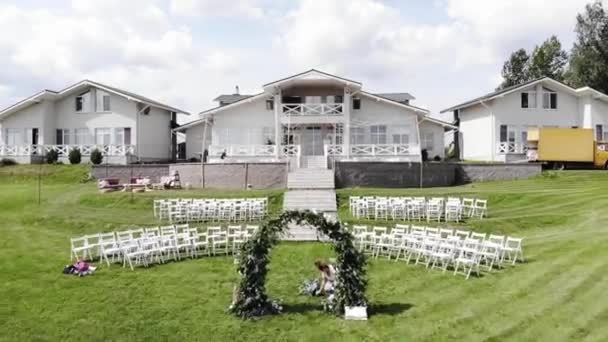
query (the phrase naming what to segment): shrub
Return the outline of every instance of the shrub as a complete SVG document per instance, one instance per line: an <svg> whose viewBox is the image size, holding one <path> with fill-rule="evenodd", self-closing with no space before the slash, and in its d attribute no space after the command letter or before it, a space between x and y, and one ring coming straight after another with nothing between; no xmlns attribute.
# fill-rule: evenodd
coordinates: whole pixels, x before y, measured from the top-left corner
<svg viewBox="0 0 608 342"><path fill-rule="evenodd" d="M46 162L49 164L55 164L58 160L59 156L56 150L51 150L50 151L46 153Z"/></svg>
<svg viewBox="0 0 608 342"><path fill-rule="evenodd" d="M80 164L82 159L82 156L80 150L77 148L75 148L70 150L68 158L71 164Z"/></svg>
<svg viewBox="0 0 608 342"><path fill-rule="evenodd" d="M91 162L95 165L98 165L102 163L103 161L103 155L99 149L95 148L91 153L90 158Z"/></svg>
<svg viewBox="0 0 608 342"><path fill-rule="evenodd" d="M15 160L11 159L0 159L0 167L6 166L10 166L17 165L17 162Z"/></svg>
<svg viewBox="0 0 608 342"><path fill-rule="evenodd" d="M441 161L441 157L438 155L437 155L432 159L437 162Z"/></svg>

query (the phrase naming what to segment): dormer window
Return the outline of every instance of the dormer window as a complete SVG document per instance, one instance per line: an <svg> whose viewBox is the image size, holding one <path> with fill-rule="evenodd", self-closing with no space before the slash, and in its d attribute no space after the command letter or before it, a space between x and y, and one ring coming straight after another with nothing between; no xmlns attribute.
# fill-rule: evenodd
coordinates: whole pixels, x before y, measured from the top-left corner
<svg viewBox="0 0 608 342"><path fill-rule="evenodd" d="M557 94L556 92L548 91L544 91L543 94L543 108L546 109L557 109Z"/></svg>
<svg viewBox="0 0 608 342"><path fill-rule="evenodd" d="M530 91L526 92L522 92L521 95L521 108L536 108L536 92Z"/></svg>

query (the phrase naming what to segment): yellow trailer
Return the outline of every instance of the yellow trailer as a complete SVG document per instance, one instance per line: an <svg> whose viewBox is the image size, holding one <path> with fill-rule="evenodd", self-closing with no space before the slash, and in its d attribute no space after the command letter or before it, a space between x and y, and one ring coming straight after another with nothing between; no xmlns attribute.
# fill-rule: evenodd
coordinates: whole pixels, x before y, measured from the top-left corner
<svg viewBox="0 0 608 342"><path fill-rule="evenodd" d="M537 161L546 163L558 169L562 169L568 165L573 166L593 166L597 168L608 168L608 142L596 142L594 139L594 131L591 129L567 128L541 128L539 129L533 129L528 131L528 161Z"/></svg>

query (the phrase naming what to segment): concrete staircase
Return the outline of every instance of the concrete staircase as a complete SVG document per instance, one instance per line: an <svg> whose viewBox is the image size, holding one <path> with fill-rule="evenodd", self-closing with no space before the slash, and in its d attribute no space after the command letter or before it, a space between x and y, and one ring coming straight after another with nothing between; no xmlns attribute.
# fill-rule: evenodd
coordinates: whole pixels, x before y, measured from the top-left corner
<svg viewBox="0 0 608 342"><path fill-rule="evenodd" d="M333 170L314 168L300 168L288 174L287 188L290 189L335 189L334 175Z"/></svg>
<svg viewBox="0 0 608 342"><path fill-rule="evenodd" d="M302 168L288 174L288 191L284 194L283 210L309 210L322 213L329 219L337 219L337 208L334 177L333 170L329 170L325 168ZM289 227L289 240L306 241L324 239L317 235L315 227L298 226L294 225Z"/></svg>
<svg viewBox="0 0 608 342"><path fill-rule="evenodd" d="M333 213L337 212L336 195L335 190L290 190L285 193L284 198L284 210L308 210L326 213Z"/></svg>

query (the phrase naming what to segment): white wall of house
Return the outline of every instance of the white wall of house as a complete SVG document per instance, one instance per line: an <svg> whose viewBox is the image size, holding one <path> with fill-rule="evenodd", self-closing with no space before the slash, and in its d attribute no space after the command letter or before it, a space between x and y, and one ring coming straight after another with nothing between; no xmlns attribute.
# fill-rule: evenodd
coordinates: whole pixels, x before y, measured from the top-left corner
<svg viewBox="0 0 608 342"><path fill-rule="evenodd" d="M460 130L462 138L461 144L462 148L461 154L463 159L468 160L492 160L495 147L492 143L493 139L492 126L492 116L490 110L480 104L469 107L460 110Z"/></svg>
<svg viewBox="0 0 608 342"><path fill-rule="evenodd" d="M76 112L76 97L85 92L85 90L69 95L57 100L42 100L4 118L0 123L0 143L4 143L6 139L6 129L18 128L22 131L20 139L22 145L27 143L26 132L27 128L39 128L38 144L52 145L57 144L57 129L67 130L69 136L68 140L69 144L97 144L96 134L97 130L109 129L110 135L109 145L137 145L138 153L142 160L169 160L171 156L171 113L167 110L151 107L148 115L139 114L139 123L137 117L138 109L137 102L129 100L122 96L105 92L92 87L83 107L83 111ZM103 95L110 95L110 111L103 111ZM130 128L130 142L126 137L124 128Z"/></svg>
<svg viewBox="0 0 608 342"><path fill-rule="evenodd" d="M171 115L169 111L156 108L151 108L149 114L145 115L140 115L139 122L139 126L140 136L138 149L140 157L144 160L149 159L157 160L158 159L164 159L169 160L171 155L171 127L170 125ZM132 142L135 143L137 139Z"/></svg>
<svg viewBox="0 0 608 342"><path fill-rule="evenodd" d="M581 117L579 114L578 97L574 95L561 91L557 91L557 109L546 109L542 108L542 99L539 95L543 88L539 83L536 88L529 88L509 94L501 98L494 100L491 107L495 117L495 122L497 129L502 125L528 125L533 126L554 125L562 127L582 126ZM536 91L537 97L537 104L536 108L521 108L521 93L529 90Z"/></svg>
<svg viewBox="0 0 608 342"><path fill-rule="evenodd" d="M420 130L421 150L426 149L428 153L428 158L432 160L435 156L439 156L442 160L445 156L444 136L444 130L443 126L428 121L424 121L420 123Z"/></svg>
<svg viewBox="0 0 608 342"><path fill-rule="evenodd" d="M97 112L93 111L85 112L76 112L75 102L77 94L73 94L57 101L55 105L55 118L54 129L69 129L73 138L76 129L88 129L89 136L87 144L95 144L95 130L102 128L131 128L131 144L135 146L137 139L136 114L136 102L130 101L123 97L112 94L110 102L111 107L109 112ZM77 142L72 138L71 145ZM114 139L114 133L111 138Z"/></svg>
<svg viewBox="0 0 608 342"><path fill-rule="evenodd" d="M573 127L592 128L599 124L608 124L608 103L586 96L580 96L558 89L553 89L550 84L539 83L492 100L486 102L487 108L480 104L460 109L460 130L463 136L463 143L462 155L465 160L504 161L509 160L505 155L497 152L497 146L501 141L500 130L502 125L507 125L509 130L515 132L515 144L526 144L526 133L529 128L546 126L565 128ZM557 93L557 108L553 109L543 108L542 94L546 88ZM521 103L522 92L536 92L536 108L522 108Z"/></svg>
<svg viewBox="0 0 608 342"><path fill-rule="evenodd" d="M270 130L274 132L275 123L274 116L274 111L266 109L266 102L264 98L259 99L226 109L214 115L214 123L212 129L212 145L263 145L267 143L263 137L264 131L268 132ZM274 140L274 133L268 135Z"/></svg>
<svg viewBox="0 0 608 342"><path fill-rule="evenodd" d="M24 145L28 143L26 135L26 130L29 128L39 128L39 139L43 132L45 114L48 108L49 104L44 101L43 102L31 105L20 112L9 116L2 120L0 123L2 130L2 144L5 144L8 129L18 129L20 132L19 143Z"/></svg>
<svg viewBox="0 0 608 342"><path fill-rule="evenodd" d="M211 126L208 127L206 133L204 131L205 124L198 125L192 126L185 131L186 137L186 159L195 158L201 158L202 152L202 143L204 134L206 134L206 144L207 148L212 142L212 130Z"/></svg>
<svg viewBox="0 0 608 342"><path fill-rule="evenodd" d="M351 141L353 135L352 128L361 127L366 131L364 143L377 143L373 141L367 141L372 126L383 125L387 126L387 144L393 144L393 135L408 135L408 144L418 144L417 123L417 115L411 110L365 96L361 96L361 110L352 109L351 114ZM442 140L437 143L444 144Z"/></svg>

